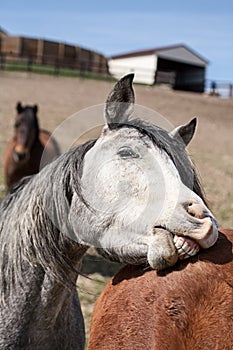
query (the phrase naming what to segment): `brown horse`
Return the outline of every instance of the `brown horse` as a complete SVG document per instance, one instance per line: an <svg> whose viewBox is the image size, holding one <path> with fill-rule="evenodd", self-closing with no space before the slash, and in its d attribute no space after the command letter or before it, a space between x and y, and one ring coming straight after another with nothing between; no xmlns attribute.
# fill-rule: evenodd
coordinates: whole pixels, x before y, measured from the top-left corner
<svg viewBox="0 0 233 350"><path fill-rule="evenodd" d="M14 128L15 132L7 147L4 158L4 168L5 180L8 190L11 190L12 186L22 178L39 172L42 167L60 155L60 152L58 144L48 131L39 129L39 124L37 115L38 109L37 105L23 107L20 102L16 105L17 113ZM41 162L42 158L43 154L43 162Z"/></svg>
<svg viewBox="0 0 233 350"><path fill-rule="evenodd" d="M233 350L233 344L233 233L233 229L222 229L216 244L212 247L187 260L181 261L174 267L159 273L155 271L147 271L141 267L126 266L115 276L105 288L96 304L92 319L89 345L88 350L122 350L126 349L143 350Z"/></svg>

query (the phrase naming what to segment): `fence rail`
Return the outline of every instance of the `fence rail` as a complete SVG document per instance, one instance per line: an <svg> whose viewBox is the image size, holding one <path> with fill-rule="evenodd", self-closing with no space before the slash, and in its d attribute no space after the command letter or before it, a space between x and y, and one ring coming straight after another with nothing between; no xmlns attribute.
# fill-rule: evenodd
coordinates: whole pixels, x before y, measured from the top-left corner
<svg viewBox="0 0 233 350"><path fill-rule="evenodd" d="M56 75L64 74L66 73L70 75L83 77L88 73L100 76L109 77L110 76L107 63L105 60L97 59L93 56L88 59L82 59L82 58L75 60L73 58L69 59L70 58L61 59L56 56L48 55L21 55L16 53L8 52L0 52L0 70L19 70L31 72L45 72Z"/></svg>
<svg viewBox="0 0 233 350"><path fill-rule="evenodd" d="M205 91L209 93L210 95L219 96L225 98L231 98L233 95L233 86L232 82L228 81L216 80L207 79L205 85Z"/></svg>

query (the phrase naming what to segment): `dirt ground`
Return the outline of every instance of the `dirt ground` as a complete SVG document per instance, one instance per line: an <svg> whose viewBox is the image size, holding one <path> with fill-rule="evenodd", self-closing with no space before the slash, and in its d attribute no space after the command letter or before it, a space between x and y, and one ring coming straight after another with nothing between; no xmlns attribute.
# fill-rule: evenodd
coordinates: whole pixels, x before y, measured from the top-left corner
<svg viewBox="0 0 233 350"><path fill-rule="evenodd" d="M164 87L150 87L135 85L136 102L158 112L174 126L187 122L195 116L198 116L198 129L194 139L188 148L191 157L197 167L211 208L219 221L220 225L226 227L233 227L233 103L233 99L222 99L205 95L182 92L176 92ZM108 93L112 87L112 83L89 80L82 80L78 78L67 78L43 76L27 73L6 73L0 72L0 157L2 158L7 142L12 135L15 112L15 106L18 100L28 104L38 104L40 123L43 128L53 131L63 123L68 117L81 110L104 102ZM93 281L80 277L80 295L84 310L88 325L95 299L100 292L109 277L92 271ZM85 112L80 127L76 126L81 135L85 129ZM2 170L2 165L0 171L0 179L1 191L4 190ZM102 116L98 116L95 124L100 125ZM90 129L89 121L86 119L86 130Z"/></svg>

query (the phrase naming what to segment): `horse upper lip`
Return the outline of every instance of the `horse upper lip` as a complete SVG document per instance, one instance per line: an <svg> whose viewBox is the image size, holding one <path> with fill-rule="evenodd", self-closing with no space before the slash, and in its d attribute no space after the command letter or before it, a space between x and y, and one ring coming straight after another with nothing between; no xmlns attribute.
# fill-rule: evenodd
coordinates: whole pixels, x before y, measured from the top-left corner
<svg viewBox="0 0 233 350"><path fill-rule="evenodd" d="M199 221L198 222L203 222L203 226L206 226L206 229L193 229L193 231L187 232L180 232L172 231L164 225L158 225L154 226L154 229L161 229L166 231L173 235L174 238L175 234L177 236L187 237L187 238L192 240L196 243L201 247L205 249L210 247L211 246L216 242L218 235L216 231L218 231L218 225L217 221L214 217L210 215L202 219L195 218Z"/></svg>
<svg viewBox="0 0 233 350"><path fill-rule="evenodd" d="M216 241L218 237L218 226L217 222L215 218L211 216L209 216L199 220L203 223L201 229L191 231L189 234L189 238L190 238L197 242L202 248L206 249L212 246Z"/></svg>
<svg viewBox="0 0 233 350"><path fill-rule="evenodd" d="M215 225L216 228L219 228L219 226L218 222L215 217L211 216L209 216L209 217L214 225Z"/></svg>
<svg viewBox="0 0 233 350"><path fill-rule="evenodd" d="M173 232L170 230L165 226L160 225L156 225L155 227L154 225L154 229L157 229L166 231L170 233L173 237L174 239L174 236L186 237L192 240L198 244L199 245L197 241L196 242L195 238L188 236L190 235L179 233L181 232L174 232L173 230Z"/></svg>

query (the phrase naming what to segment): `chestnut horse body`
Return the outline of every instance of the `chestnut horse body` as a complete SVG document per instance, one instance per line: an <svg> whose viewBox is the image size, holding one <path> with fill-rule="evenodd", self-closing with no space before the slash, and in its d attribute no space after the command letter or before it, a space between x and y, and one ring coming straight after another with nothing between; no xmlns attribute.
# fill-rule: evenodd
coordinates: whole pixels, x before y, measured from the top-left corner
<svg viewBox="0 0 233 350"><path fill-rule="evenodd" d="M220 230L219 238L215 246L185 261L181 261L174 267L159 273L155 271L146 271L141 267L128 266L122 269L110 282L105 288L96 304L92 320L89 346L88 350L122 350L127 349L144 350L228 350L233 349L233 254L232 246L233 240L233 230Z"/></svg>
<svg viewBox="0 0 233 350"><path fill-rule="evenodd" d="M21 103L18 103L16 108L18 113L16 117L14 128L15 130L15 134L8 144L4 158L4 170L6 186L8 190L11 190L12 186L22 178L28 176L38 173L41 168L56 158L60 155L59 147L55 139L51 137L51 133L45 130L39 129L39 125L37 116L38 106L28 106L22 107Z"/></svg>

